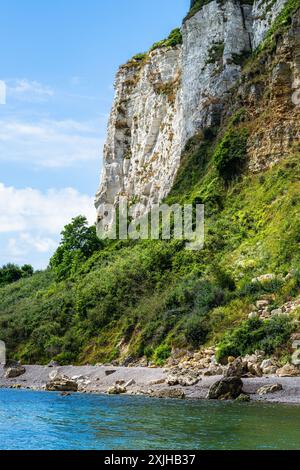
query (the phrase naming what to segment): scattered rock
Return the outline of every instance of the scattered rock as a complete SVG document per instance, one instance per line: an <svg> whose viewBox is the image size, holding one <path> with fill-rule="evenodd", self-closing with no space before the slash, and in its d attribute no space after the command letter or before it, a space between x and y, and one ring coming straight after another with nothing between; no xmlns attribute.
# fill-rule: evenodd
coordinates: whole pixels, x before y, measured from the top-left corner
<svg viewBox="0 0 300 470"><path fill-rule="evenodd" d="M185 387L190 386L196 385L200 380L200 378L199 377L195 377L187 375L188 376L183 376L179 377L179 378L178 382L180 386L181 385Z"/></svg>
<svg viewBox="0 0 300 470"><path fill-rule="evenodd" d="M205 357L207 358L203 358L200 360L199 361L197 365L199 369L205 369L209 367L211 363L211 358Z"/></svg>
<svg viewBox="0 0 300 470"><path fill-rule="evenodd" d="M235 401L238 402L250 402L250 396L244 393L241 393L236 399Z"/></svg>
<svg viewBox="0 0 300 470"><path fill-rule="evenodd" d="M277 369L276 374L280 377L296 377L300 376L300 370L297 366L290 364L286 364L281 368Z"/></svg>
<svg viewBox="0 0 300 470"><path fill-rule="evenodd" d="M211 386L207 396L208 399L217 399L222 400L231 399L235 399L242 393L243 383L240 377L226 377L218 381Z"/></svg>
<svg viewBox="0 0 300 470"><path fill-rule="evenodd" d="M256 282L263 283L269 282L276 279L276 275L274 274L266 274L262 275L252 279L252 283L258 283Z"/></svg>
<svg viewBox="0 0 300 470"><path fill-rule="evenodd" d="M164 389L160 390L150 391L150 396L157 398L162 398L179 399L183 399L185 398L185 394L183 390L179 388L167 388L169 389Z"/></svg>
<svg viewBox="0 0 300 470"><path fill-rule="evenodd" d="M279 308L272 310L271 313L272 316L282 315L283 313L283 312L282 308Z"/></svg>
<svg viewBox="0 0 300 470"><path fill-rule="evenodd" d="M130 356L129 356L127 357L126 357L122 363L123 368L124 367L128 367L131 364L135 362L135 361L134 357Z"/></svg>
<svg viewBox="0 0 300 470"><path fill-rule="evenodd" d="M255 354L250 354L252 355L247 355L243 357L243 361L247 363L257 363L259 361L257 355Z"/></svg>
<svg viewBox="0 0 300 470"><path fill-rule="evenodd" d="M300 333L293 333L291 336L290 340L293 342L294 341L299 341L300 339Z"/></svg>
<svg viewBox="0 0 300 470"><path fill-rule="evenodd" d="M115 373L117 371L115 370L106 370L105 373L106 376L109 376Z"/></svg>
<svg viewBox="0 0 300 470"><path fill-rule="evenodd" d="M13 360L9 359L11 360L7 360L4 366L3 365L4 369L12 368L15 368L21 366L21 363L18 361Z"/></svg>
<svg viewBox="0 0 300 470"><path fill-rule="evenodd" d="M237 358L231 363L229 365L224 375L226 377L241 377L245 375L248 371L247 367L247 363L242 360L241 358Z"/></svg>
<svg viewBox="0 0 300 470"><path fill-rule="evenodd" d="M115 385L109 388L107 392L110 395L117 395L126 393L127 391L125 387L117 384L115 384Z"/></svg>
<svg viewBox="0 0 300 470"><path fill-rule="evenodd" d="M258 300L256 303L256 307L259 309L261 309L268 306L269 305L269 301L264 299L262 300Z"/></svg>
<svg viewBox="0 0 300 470"><path fill-rule="evenodd" d="M256 356L258 361L262 361L265 357L266 355L265 351L261 350L256 350L255 352L255 356Z"/></svg>
<svg viewBox="0 0 300 470"><path fill-rule="evenodd" d="M114 383L117 385L121 385L121 386L125 384L125 380L121 379L119 380L118 380Z"/></svg>
<svg viewBox="0 0 300 470"><path fill-rule="evenodd" d="M174 375L169 375L166 380L166 383L170 386L178 385L179 383L178 376Z"/></svg>
<svg viewBox="0 0 300 470"><path fill-rule="evenodd" d="M24 374L25 374L26 370L25 367L20 364L16 365L17 366L7 368L6 372L5 373L5 378L9 378L9 379L18 377Z"/></svg>
<svg viewBox="0 0 300 470"><path fill-rule="evenodd" d="M278 366L270 366L263 369L263 374L266 375L275 375L278 368Z"/></svg>
<svg viewBox="0 0 300 470"><path fill-rule="evenodd" d="M258 377L262 377L263 373L261 368L259 364L257 363L248 363L247 365L249 373L253 375L254 376Z"/></svg>
<svg viewBox="0 0 300 470"><path fill-rule="evenodd" d="M249 313L248 318L251 319L257 318L259 315L257 311L252 311L254 312Z"/></svg>
<svg viewBox="0 0 300 470"><path fill-rule="evenodd" d="M176 368L171 371L171 374L167 377L166 382L169 386L181 385L182 386L192 386L198 383L200 379L198 375L199 374L194 373L190 370L186 372L185 371L180 369L181 368Z"/></svg>
<svg viewBox="0 0 300 470"><path fill-rule="evenodd" d="M129 387L136 384L136 383L134 379L131 379L125 384L125 388Z"/></svg>
<svg viewBox="0 0 300 470"><path fill-rule="evenodd" d="M78 386L77 382L64 375L60 376L58 374L55 378L46 384L46 389L49 391L70 392L77 392L78 390Z"/></svg>
<svg viewBox="0 0 300 470"><path fill-rule="evenodd" d="M261 364L261 368L264 369L275 365L275 364L274 360L269 358L270 359L264 359Z"/></svg>
<svg viewBox="0 0 300 470"><path fill-rule="evenodd" d="M268 375L275 374L278 368L278 365L274 359L266 359L262 361L261 366L262 371L264 375Z"/></svg>
<svg viewBox="0 0 300 470"><path fill-rule="evenodd" d="M49 379L52 381L56 379L56 378L60 376L59 370L56 369L56 370L50 372L49 375ZM73 380L75 380L74 378Z"/></svg>
<svg viewBox="0 0 300 470"><path fill-rule="evenodd" d="M209 369L202 374L205 376L214 376L223 375L223 370L222 366L219 366L216 365L209 367Z"/></svg>
<svg viewBox="0 0 300 470"><path fill-rule="evenodd" d="M281 384L270 384L272 385L267 385L263 386L257 390L256 394L261 395L269 394L274 393L283 390L283 388Z"/></svg>
<svg viewBox="0 0 300 470"><path fill-rule="evenodd" d="M74 375L76 376L72 376L72 380L78 381L79 382L86 381L87 379L87 377L83 375ZM49 375L50 377L50 374Z"/></svg>
<svg viewBox="0 0 300 470"><path fill-rule="evenodd" d="M166 383L170 386L180 385L185 386L190 386L194 385L198 383L200 379L198 377L194 377L187 375L181 375L177 376L175 375L171 375L166 379Z"/></svg>
<svg viewBox="0 0 300 470"><path fill-rule="evenodd" d="M12 389L21 389L22 388L21 384L14 384L9 387Z"/></svg>
<svg viewBox="0 0 300 470"><path fill-rule="evenodd" d="M149 383L149 385L158 385L166 383L166 379L164 378L160 379L154 380Z"/></svg>

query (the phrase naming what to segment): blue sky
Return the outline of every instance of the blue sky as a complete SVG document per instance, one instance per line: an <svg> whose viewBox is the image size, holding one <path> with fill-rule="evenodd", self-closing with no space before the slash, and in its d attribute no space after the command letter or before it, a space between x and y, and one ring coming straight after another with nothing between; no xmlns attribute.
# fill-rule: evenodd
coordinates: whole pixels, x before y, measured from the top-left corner
<svg viewBox="0 0 300 470"><path fill-rule="evenodd" d="M7 89L6 104L0 106L0 265L10 261L20 264L29 262L37 268L44 268L58 243L60 230L74 216L83 212L92 223L94 217L93 200L100 178L102 151L108 117L113 97L114 76L118 66L136 53L145 51L155 42L167 36L173 28L179 26L189 7L189 0L1 0L0 42L1 46L0 80L5 82Z"/></svg>

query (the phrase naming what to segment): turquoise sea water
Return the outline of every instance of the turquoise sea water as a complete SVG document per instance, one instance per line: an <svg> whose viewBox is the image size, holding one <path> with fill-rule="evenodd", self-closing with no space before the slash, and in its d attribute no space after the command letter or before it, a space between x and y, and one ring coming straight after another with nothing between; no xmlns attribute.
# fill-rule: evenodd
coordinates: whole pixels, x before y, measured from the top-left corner
<svg viewBox="0 0 300 470"><path fill-rule="evenodd" d="M294 406L250 403L250 404L223 402L161 400L139 397L87 395L75 394L66 398L54 393L37 392L14 390L0 390L0 449L51 449L59 450L64 449L131 450L144 449L148 450L171 449L183 450L190 449L300 449L300 407Z"/></svg>

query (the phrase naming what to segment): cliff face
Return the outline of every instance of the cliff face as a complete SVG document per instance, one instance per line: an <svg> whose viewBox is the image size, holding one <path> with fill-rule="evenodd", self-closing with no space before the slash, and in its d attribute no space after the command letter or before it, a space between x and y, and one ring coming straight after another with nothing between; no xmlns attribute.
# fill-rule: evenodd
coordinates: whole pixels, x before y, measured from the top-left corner
<svg viewBox="0 0 300 470"><path fill-rule="evenodd" d="M101 187L97 197L97 203L116 203L119 196L127 196L130 202L139 202L147 208L149 204L162 199L169 191L179 164L182 145L182 102L181 79L181 46L168 48L159 48L150 53L146 58L134 60L121 67L117 75L115 86L116 94L109 122L107 140L104 150L104 168Z"/></svg>
<svg viewBox="0 0 300 470"><path fill-rule="evenodd" d="M209 365L203 357L206 347L216 346L216 360L226 361L228 356L238 357L263 351L276 362L291 360L294 333L300 334L300 38L300 0L275 1L196 0L182 27L182 37L177 29L147 54L137 56L120 68L116 80L116 94L109 123L102 180L96 203L100 210L105 203L117 204L120 196L127 196L132 203L140 200L144 211L165 196L168 204L194 204L202 201L205 206L205 245L203 251L186 250L185 243L179 240L124 240L120 242L95 243L93 230L69 224L64 232L81 238L76 250L64 237L47 270L0 288L0 336L6 344L11 357L26 363L48 363L52 359L62 364L111 363L115 366L162 364L177 365L183 351L188 351L188 362L179 365L205 370ZM201 349L192 357L190 351Z"/></svg>
<svg viewBox="0 0 300 470"><path fill-rule="evenodd" d="M299 149L300 135L300 102L299 98L300 78L300 17L299 13L295 15L288 33L284 37L279 39L273 57L267 54L250 69L243 72L242 81L235 95L236 102L246 107L251 118L251 126L248 143L247 153L248 167L253 172L259 172L279 162L282 158L291 154Z"/></svg>
<svg viewBox="0 0 300 470"><path fill-rule="evenodd" d="M214 125L219 124L220 112L224 95L236 82L240 76L241 65L239 63L241 58L249 53L251 49L251 6L243 5L238 1L231 1L221 2L213 1L205 5L192 17L184 22L182 30L183 34L182 77L184 127L183 132L183 144L200 129Z"/></svg>
<svg viewBox="0 0 300 470"><path fill-rule="evenodd" d="M286 4L284 0L272 0L251 2L232 0L223 1L213 0L204 4L195 14L185 20L182 27L182 44L171 47L160 47L144 56L135 58L120 68L115 83L116 93L108 127L108 134L104 152L104 163L101 185L96 197L96 207L101 209L104 203L117 204L119 196L126 196L130 202L142 203L142 212L163 199L170 191L180 164L180 158L185 145L189 139L206 128L219 125L232 89L241 78L243 64L252 51L262 42L275 19ZM275 152L277 158L283 150L282 139L289 141L291 136L300 133L293 114L282 126L281 120L290 110L277 109L278 129L264 136L253 135L249 153L253 170L259 167L257 152L263 143L264 165L268 165L268 158ZM271 80L280 87L283 81L290 91L298 72L299 60L286 50L282 53ZM248 89L239 89L247 102L246 92L255 104L264 92L254 84Z"/></svg>
<svg viewBox="0 0 300 470"><path fill-rule="evenodd" d="M261 42L272 25L274 21L284 6L287 0L259 0L254 2L252 11L253 23L252 29L253 31L253 49L255 49Z"/></svg>

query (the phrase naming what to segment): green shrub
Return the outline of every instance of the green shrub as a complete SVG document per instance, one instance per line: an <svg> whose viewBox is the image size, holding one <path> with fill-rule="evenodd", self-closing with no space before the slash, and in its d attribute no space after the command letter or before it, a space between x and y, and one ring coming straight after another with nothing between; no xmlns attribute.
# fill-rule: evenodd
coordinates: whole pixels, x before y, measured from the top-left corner
<svg viewBox="0 0 300 470"><path fill-rule="evenodd" d="M153 360L155 364L159 365L163 365L166 360L170 357L171 353L171 349L168 345L164 344L159 345L154 352L153 356Z"/></svg>
<svg viewBox="0 0 300 470"><path fill-rule="evenodd" d="M218 286L220 286L221 289L228 290L232 292L236 290L236 285L235 281L232 276L232 274L226 271L216 264L214 265L213 265L211 270L214 277Z"/></svg>
<svg viewBox="0 0 300 470"><path fill-rule="evenodd" d="M193 315L192 317L186 320L184 331L184 335L187 342L190 345L194 348L198 348L205 343L209 332L210 331L208 319L204 316L200 315Z"/></svg>
<svg viewBox="0 0 300 470"><path fill-rule="evenodd" d="M177 29L172 30L169 36L165 39L155 43L150 49L150 52L156 49L163 47L174 47L178 45L182 44L182 34L180 28L175 28Z"/></svg>
<svg viewBox="0 0 300 470"><path fill-rule="evenodd" d="M221 61L223 58L224 50L225 46L224 42L220 42L213 44L210 48L208 52L208 58L206 62L206 66L208 64L214 64Z"/></svg>
<svg viewBox="0 0 300 470"><path fill-rule="evenodd" d="M240 297L253 296L257 297L266 294L275 293L279 291L283 285L283 281L279 278L275 278L266 282L252 282L246 281L241 284L237 294Z"/></svg>
<svg viewBox="0 0 300 470"><path fill-rule="evenodd" d="M67 352L63 352L54 357L54 360L58 362L61 365L69 365L73 363L76 359L76 358L73 353Z"/></svg>
<svg viewBox="0 0 300 470"><path fill-rule="evenodd" d="M248 130L245 128L239 129L241 128L234 129L232 128L227 131L215 150L214 157L214 161L217 169L220 175L227 183L240 174L245 165L247 154Z"/></svg>
<svg viewBox="0 0 300 470"><path fill-rule="evenodd" d="M293 326L291 323L291 319L287 317L275 316L269 320L263 321L259 318L251 319L243 322L242 324L232 331L226 334L223 339L218 345L216 357L219 362L224 358L230 356L234 356L235 357L253 353L256 350L264 350L269 355L273 353L278 348L288 341L293 330Z"/></svg>
<svg viewBox="0 0 300 470"><path fill-rule="evenodd" d="M9 264L3 265L0 269L0 287L10 284L19 280L23 278L29 277L33 275L34 271L32 266L27 264L21 267L17 265L11 263L7 263Z"/></svg>

